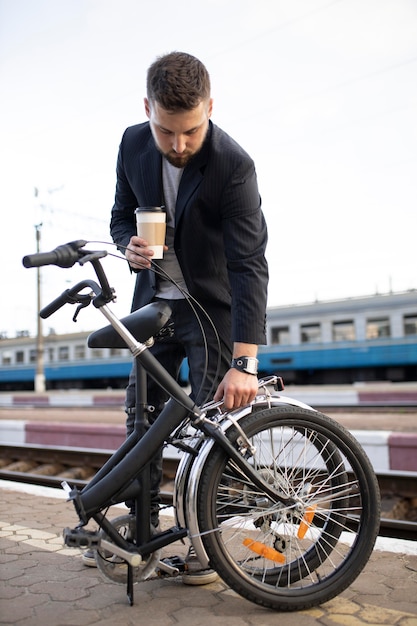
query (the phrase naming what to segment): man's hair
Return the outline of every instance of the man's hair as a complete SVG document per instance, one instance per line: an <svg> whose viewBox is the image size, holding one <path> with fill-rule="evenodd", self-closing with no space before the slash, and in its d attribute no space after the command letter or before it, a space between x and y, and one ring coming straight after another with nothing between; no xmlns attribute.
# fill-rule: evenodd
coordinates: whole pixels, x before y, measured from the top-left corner
<svg viewBox="0 0 417 626"><path fill-rule="evenodd" d="M147 75L147 96L149 101L157 102L163 108L168 111L191 110L210 97L210 78L207 70L201 61L189 54L181 52L173 52L157 58L155 62L149 67Z"/></svg>

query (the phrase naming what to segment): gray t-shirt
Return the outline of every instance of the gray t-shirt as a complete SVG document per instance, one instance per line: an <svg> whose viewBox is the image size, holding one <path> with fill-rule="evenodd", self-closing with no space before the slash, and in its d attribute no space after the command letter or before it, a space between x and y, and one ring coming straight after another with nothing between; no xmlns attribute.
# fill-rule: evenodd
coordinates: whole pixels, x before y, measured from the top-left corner
<svg viewBox="0 0 417 626"><path fill-rule="evenodd" d="M165 158L163 158L162 169L164 197L166 212L167 225L165 242L168 247L168 251L164 251L164 258L158 261L159 267L182 289L186 290L186 286L179 263L174 250L175 218L175 209L179 186L181 178L183 172L183 168L177 168L169 163ZM181 299L185 297L178 288L168 280L161 276L157 276L156 287L156 296L166 299Z"/></svg>

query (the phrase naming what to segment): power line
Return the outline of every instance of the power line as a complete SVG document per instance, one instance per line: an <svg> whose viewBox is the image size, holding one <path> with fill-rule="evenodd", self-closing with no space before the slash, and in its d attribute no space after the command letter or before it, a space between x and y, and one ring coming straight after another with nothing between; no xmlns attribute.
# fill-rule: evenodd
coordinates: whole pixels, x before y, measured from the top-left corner
<svg viewBox="0 0 417 626"><path fill-rule="evenodd" d="M41 209L44 211L48 211L51 215L56 214L60 215L64 215L71 218L80 219L83 221L95 223L104 225L109 223L109 219L102 219L88 214L82 213L82 214L71 211L61 208L44 205L41 205Z"/></svg>
<svg viewBox="0 0 417 626"><path fill-rule="evenodd" d="M345 1L343 0L332 0L324 5L306 12L298 16L289 19L269 29L263 31L238 43L231 45L208 56L208 58L215 58L221 55L222 56L227 52L244 47L253 42L259 39L263 39L268 36L277 32L285 29L297 23L305 20L328 9L334 5Z"/></svg>

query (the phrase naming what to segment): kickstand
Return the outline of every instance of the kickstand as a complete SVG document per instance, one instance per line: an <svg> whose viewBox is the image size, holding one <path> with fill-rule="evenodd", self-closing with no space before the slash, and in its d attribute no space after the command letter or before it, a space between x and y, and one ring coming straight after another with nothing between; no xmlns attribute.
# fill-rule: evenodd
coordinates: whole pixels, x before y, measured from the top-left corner
<svg viewBox="0 0 417 626"><path fill-rule="evenodd" d="M129 564L127 564L127 595L130 607L131 606L133 606L134 602L133 579L133 567Z"/></svg>

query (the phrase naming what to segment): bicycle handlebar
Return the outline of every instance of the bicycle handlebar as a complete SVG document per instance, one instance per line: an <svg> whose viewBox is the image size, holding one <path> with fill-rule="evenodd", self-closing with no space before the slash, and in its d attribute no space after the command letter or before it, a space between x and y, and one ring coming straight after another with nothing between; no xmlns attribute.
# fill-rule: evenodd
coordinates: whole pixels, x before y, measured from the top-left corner
<svg viewBox="0 0 417 626"><path fill-rule="evenodd" d="M50 316L67 303L80 305L73 319L77 317L79 310L87 306L93 301L94 306L99 308L110 302L115 300L115 291L110 287L105 273L99 260L107 255L107 250L93 251L82 248L89 242L80 239L59 246L49 252L40 252L24 256L22 260L24 267L29 268L50 265L56 265L62 268L70 268L78 262L81 266L91 261L99 281L99 286L95 281L86 280L65 291L40 311L40 316L44 319ZM94 300L91 294L82 294L78 293L85 287L89 287L95 295Z"/></svg>
<svg viewBox="0 0 417 626"><path fill-rule="evenodd" d="M47 318L58 310L68 302L71 301L67 298L69 290L66 290L55 299L43 308L41 310L39 314L42 319L46 319Z"/></svg>
<svg viewBox="0 0 417 626"><path fill-rule="evenodd" d="M41 310L39 314L42 319L45 319L49 317L67 303L74 304L79 304L83 307L88 306L93 298L92 294L82 294L78 292L87 287L91 289L94 294L98 295L100 292L99 286L93 281L89 280L85 280L66 290Z"/></svg>
<svg viewBox="0 0 417 626"><path fill-rule="evenodd" d="M22 260L24 267L29 268L50 265L56 265L63 268L68 268L74 266L84 254L88 254L88 252L80 249L89 242L83 240L77 240L60 246L49 252L43 252L27 255Z"/></svg>

